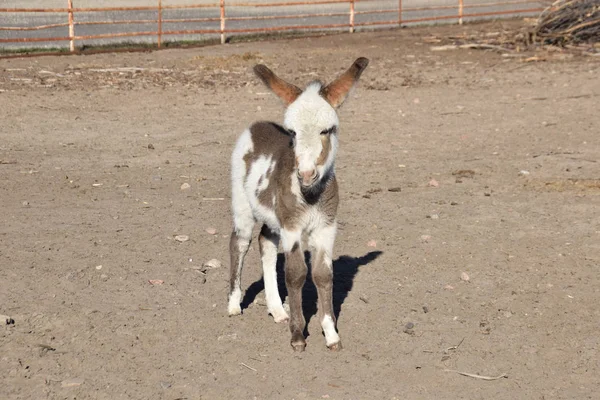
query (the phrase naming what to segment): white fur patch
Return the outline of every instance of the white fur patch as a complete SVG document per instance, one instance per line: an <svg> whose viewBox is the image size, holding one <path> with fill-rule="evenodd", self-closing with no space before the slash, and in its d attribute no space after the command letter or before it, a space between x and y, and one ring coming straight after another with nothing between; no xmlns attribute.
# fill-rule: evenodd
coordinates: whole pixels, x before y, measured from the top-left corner
<svg viewBox="0 0 600 400"><path fill-rule="evenodd" d="M291 252L293 248L296 243L301 246L302 230L297 230L293 231L284 229L282 229L280 234L283 252L287 253Z"/></svg>
<svg viewBox="0 0 600 400"><path fill-rule="evenodd" d="M325 264L330 268L332 268L332 258L333 250L337 229L336 223L329 225L324 225L320 219L316 221L321 223L309 234L309 248L323 251Z"/></svg>
<svg viewBox="0 0 600 400"><path fill-rule="evenodd" d="M246 165L244 159L245 155L253 151L253 145L250 130L246 129L239 138L234 149L231 160L232 168L232 207L235 229L239 236L249 241L251 237L254 221L250 204L244 189L244 181L246 174Z"/></svg>
<svg viewBox="0 0 600 400"><path fill-rule="evenodd" d="M335 325L331 316L326 314L323 318L321 323L322 327L325 337L327 346L330 346L339 342L340 338L335 328Z"/></svg>
<svg viewBox="0 0 600 400"><path fill-rule="evenodd" d="M309 172L316 169L316 162L323 148L320 136L321 131L326 130L334 126L339 126L339 120L335 109L318 93L322 86L316 82L307 87L305 91L288 107L285 114L284 123L285 127L296 132L295 143L295 152L298 162L298 168L300 172ZM332 148L330 154L331 162L335 157L335 152L337 148L337 143ZM320 168L320 173L322 177L324 168Z"/></svg>
<svg viewBox="0 0 600 400"><path fill-rule="evenodd" d="M254 218L259 221L266 223L273 231L277 232L280 228L280 223L273 209L265 206L260 203L256 194L266 189L269 183L269 172L275 169L276 161L272 160L272 156L262 155L252 163L244 184L244 190L253 214Z"/></svg>
<svg viewBox="0 0 600 400"><path fill-rule="evenodd" d="M265 293L267 305L267 309L277 323L290 319L284 308L278 291L276 265L277 261L277 247L278 241L272 242L269 240L264 240L262 243L262 255L261 259L263 268L263 276L265 288Z"/></svg>

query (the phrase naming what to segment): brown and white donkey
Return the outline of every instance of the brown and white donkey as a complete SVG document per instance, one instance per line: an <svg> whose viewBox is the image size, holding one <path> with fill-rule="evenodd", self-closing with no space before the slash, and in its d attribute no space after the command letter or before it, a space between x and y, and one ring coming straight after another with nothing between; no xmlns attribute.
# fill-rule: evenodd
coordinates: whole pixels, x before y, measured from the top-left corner
<svg viewBox="0 0 600 400"><path fill-rule="evenodd" d="M302 309L302 289L308 272L301 243L303 235L307 236L312 262L312 277L317 289L319 316L327 346L332 350L342 349L337 331L332 299L333 278L332 254L336 231L336 215L339 199L334 164L338 143L338 117L336 111L342 104L368 64L367 58L358 58L348 70L327 86L317 81L311 82L304 91L278 77L265 65L256 65L254 71L270 90L284 101L286 108L283 126L270 122L256 122L239 137L232 155L232 207L234 227L230 241L231 269L228 311L230 316L241 314L241 276L244 259L250 245L253 228L256 222L262 224L259 240L267 307L276 322L289 321L292 348L297 351L304 351L306 344L303 332L306 324ZM285 310L278 292L276 266L278 248L280 241L285 255L285 280L288 294L290 316Z"/></svg>

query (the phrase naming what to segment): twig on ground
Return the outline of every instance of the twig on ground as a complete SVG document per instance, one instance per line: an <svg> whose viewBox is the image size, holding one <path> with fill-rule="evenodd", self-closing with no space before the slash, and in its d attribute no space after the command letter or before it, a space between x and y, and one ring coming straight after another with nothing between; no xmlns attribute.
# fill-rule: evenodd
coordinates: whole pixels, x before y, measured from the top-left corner
<svg viewBox="0 0 600 400"><path fill-rule="evenodd" d="M453 45L433 46L429 49L432 51L442 51L460 49L473 49L494 50L507 53L513 52L512 50L501 46L489 44L479 43L468 43L470 44Z"/></svg>
<svg viewBox="0 0 600 400"><path fill-rule="evenodd" d="M458 349L459 346L464 342L465 338L463 338L457 345L449 347L443 352L446 353L451 350L455 350Z"/></svg>
<svg viewBox="0 0 600 400"><path fill-rule="evenodd" d="M496 380L503 378L508 378L508 374L504 373L498 376L493 377L489 376L479 375L460 371L454 370L446 369L443 371L448 372L454 372L461 375L478 379L485 380L489 381Z"/></svg>
<svg viewBox="0 0 600 400"><path fill-rule="evenodd" d="M240 363L240 365L244 366L246 368L251 370L255 372L257 372L257 370L255 368L251 367L244 363Z"/></svg>

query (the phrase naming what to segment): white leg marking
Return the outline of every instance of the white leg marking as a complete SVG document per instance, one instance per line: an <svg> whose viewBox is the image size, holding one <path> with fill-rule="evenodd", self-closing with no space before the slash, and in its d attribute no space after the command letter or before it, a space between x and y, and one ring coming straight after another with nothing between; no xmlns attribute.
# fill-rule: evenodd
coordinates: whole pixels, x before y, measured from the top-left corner
<svg viewBox="0 0 600 400"><path fill-rule="evenodd" d="M277 244L269 240L265 239L261 244L263 253L262 256L263 276L265 288L265 293L268 311L277 323L283 322L289 320L289 316L283 307L281 299L278 291L276 265L277 261Z"/></svg>
<svg viewBox="0 0 600 400"><path fill-rule="evenodd" d="M241 289L237 288L235 288L233 292L231 294L229 300L228 308L228 312L229 316L240 315L242 311L241 309L241 305L242 295Z"/></svg>
<svg viewBox="0 0 600 400"><path fill-rule="evenodd" d="M323 318L321 323L323 331L325 335L326 343L327 346L330 346L339 342L340 342L340 338L337 332L336 333L335 325L331 316L327 314Z"/></svg>

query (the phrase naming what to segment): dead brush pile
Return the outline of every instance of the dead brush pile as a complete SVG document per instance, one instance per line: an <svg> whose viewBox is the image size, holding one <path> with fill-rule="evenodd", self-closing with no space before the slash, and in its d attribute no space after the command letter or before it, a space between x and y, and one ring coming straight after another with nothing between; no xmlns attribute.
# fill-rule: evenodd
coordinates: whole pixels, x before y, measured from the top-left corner
<svg viewBox="0 0 600 400"><path fill-rule="evenodd" d="M552 5L542 12L538 19L537 23L532 32L534 41L544 44L560 45L600 42L600 0L557 0Z"/></svg>

